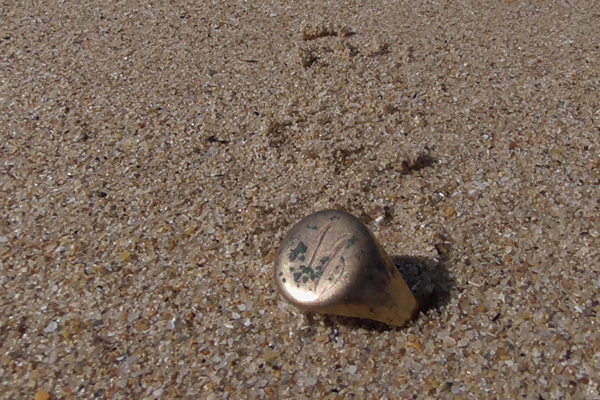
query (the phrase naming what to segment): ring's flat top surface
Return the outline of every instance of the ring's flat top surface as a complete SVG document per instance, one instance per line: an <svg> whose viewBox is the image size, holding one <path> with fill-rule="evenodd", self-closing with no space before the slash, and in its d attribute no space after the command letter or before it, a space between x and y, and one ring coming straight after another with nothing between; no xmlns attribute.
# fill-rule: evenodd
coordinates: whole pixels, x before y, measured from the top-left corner
<svg viewBox="0 0 600 400"><path fill-rule="evenodd" d="M294 226L282 242L276 262L275 278L284 296L297 306L304 307L323 305L337 301L351 290L369 263L369 257L376 247L364 225L356 218L345 212L333 210L326 210L307 217Z"/></svg>

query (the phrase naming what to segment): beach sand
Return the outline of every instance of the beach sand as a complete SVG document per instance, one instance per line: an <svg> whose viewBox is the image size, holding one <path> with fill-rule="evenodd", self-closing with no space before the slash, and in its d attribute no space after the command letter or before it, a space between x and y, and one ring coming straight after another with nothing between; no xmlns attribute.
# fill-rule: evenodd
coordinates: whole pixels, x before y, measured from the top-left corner
<svg viewBox="0 0 600 400"><path fill-rule="evenodd" d="M600 399L600 275L600 3L593 1L328 1L71 2L3 2L0 14L0 349L0 391L5 399L155 399ZM272 282L273 262L280 240L296 222L313 212L330 208L346 210L366 223L397 264L422 304L423 312L406 328L334 316L304 315L281 299Z"/></svg>

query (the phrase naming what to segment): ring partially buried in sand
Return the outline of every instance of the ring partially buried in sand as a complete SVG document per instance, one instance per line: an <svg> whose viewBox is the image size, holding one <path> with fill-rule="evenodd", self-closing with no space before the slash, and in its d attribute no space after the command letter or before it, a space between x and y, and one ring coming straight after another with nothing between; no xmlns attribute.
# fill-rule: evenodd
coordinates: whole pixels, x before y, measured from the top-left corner
<svg viewBox="0 0 600 400"><path fill-rule="evenodd" d="M354 216L340 210L325 210L310 215L296 224L282 241L275 263L275 281L283 297L289 302L304 311L332 314L376 320L395 326L403 326L415 316L419 310L418 302L390 258L366 226Z"/></svg>

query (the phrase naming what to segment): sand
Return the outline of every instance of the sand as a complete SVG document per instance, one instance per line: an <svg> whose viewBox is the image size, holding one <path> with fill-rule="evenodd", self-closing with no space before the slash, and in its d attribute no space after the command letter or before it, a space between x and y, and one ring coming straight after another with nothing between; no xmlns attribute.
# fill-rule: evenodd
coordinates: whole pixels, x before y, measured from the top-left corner
<svg viewBox="0 0 600 400"><path fill-rule="evenodd" d="M0 13L0 391L6 399L157 399L599 399L600 378L600 275L600 3L593 1L309 1L72 2L3 2ZM304 315L283 301L272 284L272 268L277 245L291 226L311 212L331 208L346 210L365 222L396 262L422 304L423 312L407 328L392 328L380 323L323 315Z"/></svg>

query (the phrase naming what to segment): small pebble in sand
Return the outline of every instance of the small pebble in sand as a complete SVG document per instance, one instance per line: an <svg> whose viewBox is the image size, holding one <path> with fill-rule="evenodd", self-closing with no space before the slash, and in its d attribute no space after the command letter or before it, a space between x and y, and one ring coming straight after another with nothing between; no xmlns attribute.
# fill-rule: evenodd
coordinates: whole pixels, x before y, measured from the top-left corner
<svg viewBox="0 0 600 400"><path fill-rule="evenodd" d="M36 392L34 399L37 400L49 400L51 397L49 393L43 390L38 390L40 391Z"/></svg>
<svg viewBox="0 0 600 400"><path fill-rule="evenodd" d="M313 377L307 377L305 380L306 387L307 386L312 386L316 385L317 381L317 379Z"/></svg>
<svg viewBox="0 0 600 400"><path fill-rule="evenodd" d="M443 340L444 345L448 347L452 347L456 345L457 343L455 339L450 336L446 336Z"/></svg>
<svg viewBox="0 0 600 400"><path fill-rule="evenodd" d="M51 333L56 331L58 327L58 325L55 321L51 321L46 327L44 330L45 333Z"/></svg>

